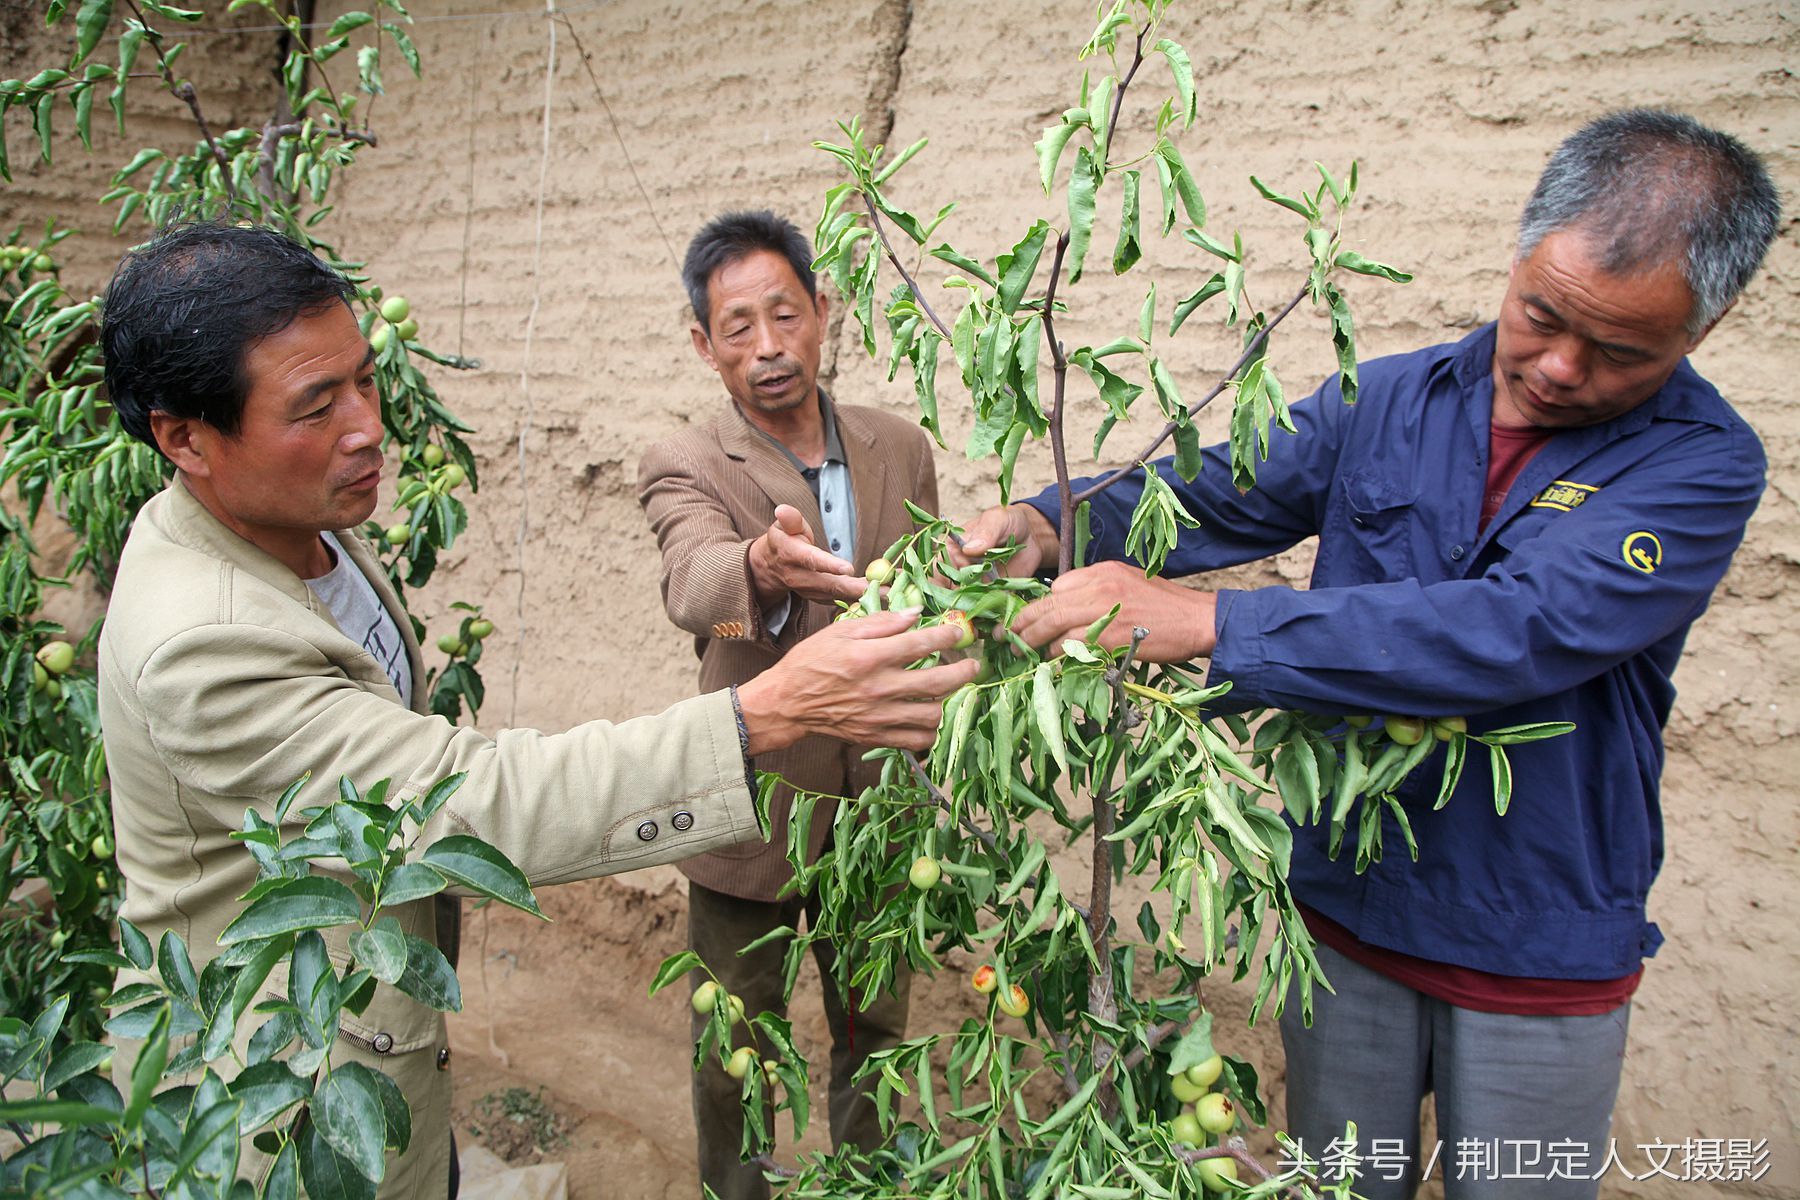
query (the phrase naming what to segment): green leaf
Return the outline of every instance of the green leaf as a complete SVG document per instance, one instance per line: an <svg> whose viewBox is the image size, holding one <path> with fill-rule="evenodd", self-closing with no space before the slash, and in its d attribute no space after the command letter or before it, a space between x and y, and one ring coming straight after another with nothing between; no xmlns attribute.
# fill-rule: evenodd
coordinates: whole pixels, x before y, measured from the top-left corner
<svg viewBox="0 0 1800 1200"><path fill-rule="evenodd" d="M1186 409L1174 380L1165 363L1161 358L1154 357L1150 360L1149 369L1160 408L1164 415L1173 420L1179 420L1185 415Z"/></svg>
<svg viewBox="0 0 1800 1200"><path fill-rule="evenodd" d="M410 1144L412 1132L410 1107L398 1084L384 1073L373 1071L371 1077L380 1096L386 1128L384 1139L385 1145L397 1154L404 1154Z"/></svg>
<svg viewBox="0 0 1800 1200"><path fill-rule="evenodd" d="M1068 282L1072 285L1079 280L1091 240L1100 176L1100 171L1096 160L1086 147L1080 147L1078 151L1068 188L1067 202L1070 221L1069 231L1070 241L1066 254L1068 265Z"/></svg>
<svg viewBox="0 0 1800 1200"><path fill-rule="evenodd" d="M76 16L77 48L73 63L80 63L90 55L103 37L111 18L114 6L113 0L84 0Z"/></svg>
<svg viewBox="0 0 1800 1200"><path fill-rule="evenodd" d="M394 39L396 46L415 78L421 77L421 63L418 51L410 35L400 26L392 22L384 22L382 28Z"/></svg>
<svg viewBox="0 0 1800 1200"><path fill-rule="evenodd" d="M1171 1051L1167 1074L1173 1076L1210 1059L1217 1053L1211 1035L1213 1016L1210 1011L1202 1010L1194 1022L1175 1044Z"/></svg>
<svg viewBox="0 0 1800 1200"><path fill-rule="evenodd" d="M1063 150L1079 125L1068 123L1061 123L1046 128L1035 146L1039 164L1041 184L1046 195L1051 193L1055 172Z"/></svg>
<svg viewBox="0 0 1800 1200"><path fill-rule="evenodd" d="M998 256L997 264L1000 281L997 298L1003 312L1010 316L1019 306L1035 272L1050 231L1049 224L1040 220L1033 225L1025 238L1015 245L1011 252Z"/></svg>
<svg viewBox="0 0 1800 1200"><path fill-rule="evenodd" d="M1311 221L1316 221L1319 215L1315 206L1303 199L1296 199L1274 191L1255 176L1250 176L1250 182L1262 197Z"/></svg>
<svg viewBox="0 0 1800 1200"><path fill-rule="evenodd" d="M1159 146L1158 154L1167 164L1177 193L1191 223L1195 226L1205 225L1207 212L1203 197L1178 148L1171 142L1165 139Z"/></svg>
<svg viewBox="0 0 1800 1200"><path fill-rule="evenodd" d="M914 375L915 397L921 411L921 425L928 430L939 447L945 448L940 425L935 388L935 379L938 357L938 348L943 339L933 332L924 331L914 345L911 357Z"/></svg>
<svg viewBox="0 0 1800 1200"><path fill-rule="evenodd" d="M168 1004L160 1007L141 1048L137 1059L133 1065L130 1098L122 1119L123 1127L135 1130L149 1106L157 1085L160 1081L169 1057L169 1026L172 1012Z"/></svg>
<svg viewBox="0 0 1800 1200"><path fill-rule="evenodd" d="M182 999L194 1002L198 995L198 979L187 950L181 939L171 930L164 933L160 942L158 967L162 978L170 991Z"/></svg>
<svg viewBox="0 0 1800 1200"><path fill-rule="evenodd" d="M336 39L356 29L375 22L375 16L369 12L352 11L339 16L331 25L326 35L326 40Z"/></svg>
<svg viewBox="0 0 1800 1200"><path fill-rule="evenodd" d="M1505 815L1512 796L1512 774L1509 759L1501 745L1490 745L1490 763L1492 775L1494 806L1497 815Z"/></svg>
<svg viewBox="0 0 1800 1200"><path fill-rule="evenodd" d="M462 1002L460 986L454 971L443 954L435 945L407 934L407 967L395 985L404 993L438 1011L461 1012Z"/></svg>
<svg viewBox="0 0 1800 1200"><path fill-rule="evenodd" d="M154 959L149 939L131 922L121 916L118 921L120 937L120 946L133 967L141 971L148 971L152 968Z"/></svg>
<svg viewBox="0 0 1800 1200"><path fill-rule="evenodd" d="M648 994L653 996L665 987L686 975L690 971L704 965L698 954L690 950L685 950L667 958L660 964L650 985Z"/></svg>
<svg viewBox="0 0 1800 1200"><path fill-rule="evenodd" d="M360 901L346 885L336 880L320 876L309 876L283 882L250 905L220 933L219 944L224 945L303 930L328 928L358 922L361 914Z"/></svg>
<svg viewBox="0 0 1800 1200"><path fill-rule="evenodd" d="M930 255L954 266L974 276L991 287L998 287L997 279L979 262L958 251L945 242L928 251Z"/></svg>
<svg viewBox="0 0 1800 1200"><path fill-rule="evenodd" d="M1156 285L1153 280L1140 309L1139 320L1139 340L1147 345L1153 340L1156 299Z"/></svg>
<svg viewBox="0 0 1800 1200"><path fill-rule="evenodd" d="M360 90L371 95L381 95L384 91L379 68L379 52L376 46L371 45L360 48L357 55Z"/></svg>
<svg viewBox="0 0 1800 1200"><path fill-rule="evenodd" d="M316 1122L310 1122L299 1136L299 1174L307 1195L315 1200L377 1200L377 1182L364 1176L353 1162L340 1154L324 1137Z"/></svg>
<svg viewBox="0 0 1800 1200"><path fill-rule="evenodd" d="M316 1088L310 1110L316 1126L329 1146L366 1178L378 1182L385 1172L385 1118L380 1094L368 1068L360 1063L348 1062L336 1066Z"/></svg>
<svg viewBox="0 0 1800 1200"><path fill-rule="evenodd" d="M1226 283L1222 273L1215 273L1201 288L1178 302L1175 308L1169 332L1172 337L1189 316L1207 300L1225 291Z"/></svg>
<svg viewBox="0 0 1800 1200"><path fill-rule="evenodd" d="M1136 170L1124 171L1120 228L1112 258L1112 270L1117 275L1127 271L1140 260L1142 253L1140 203L1139 193L1141 173Z"/></svg>
<svg viewBox="0 0 1800 1200"><path fill-rule="evenodd" d="M1191 61L1185 50L1175 42L1165 38L1156 43L1152 50L1165 56L1174 81L1184 120L1184 127L1191 126L1197 115L1197 98Z"/></svg>
<svg viewBox="0 0 1800 1200"><path fill-rule="evenodd" d="M349 947L357 961L383 983L395 984L404 972L408 956L404 935L397 920L392 917L382 917L375 926L367 930L357 930L350 936Z"/></svg>
<svg viewBox="0 0 1800 1200"><path fill-rule="evenodd" d="M240 1128L246 1135L261 1127L311 1094L310 1080L296 1076L284 1062L268 1061L250 1065L228 1085L231 1094L243 1104L239 1119Z"/></svg>
<svg viewBox="0 0 1800 1200"><path fill-rule="evenodd" d="M1357 273L1381 278L1391 282L1405 284L1413 279L1412 275L1381 263L1370 260L1355 251L1346 250L1339 253L1334 260L1334 266Z"/></svg>
<svg viewBox="0 0 1800 1200"><path fill-rule="evenodd" d="M1474 736L1473 740L1492 746L1497 746L1526 743L1565 735L1574 731L1577 725L1570 722L1533 722L1494 730Z"/></svg>
<svg viewBox="0 0 1800 1200"><path fill-rule="evenodd" d="M483 895L535 916L543 917L527 878L501 851L477 838L459 835L442 838L427 849L420 860L442 874Z"/></svg>
<svg viewBox="0 0 1800 1200"><path fill-rule="evenodd" d="M381 899L383 907L395 907L436 894L446 887L448 881L440 872L422 863L414 862L404 864L390 873L383 888Z"/></svg>
<svg viewBox="0 0 1800 1200"><path fill-rule="evenodd" d="M1175 450L1174 467L1177 475L1186 482L1192 482L1203 468L1203 454L1199 432L1192 420L1184 416L1176 422L1174 433Z"/></svg>
<svg viewBox="0 0 1800 1200"><path fill-rule="evenodd" d="M68 1128L117 1122L120 1114L103 1107L74 1101L51 1099L0 1100L0 1121L34 1124L55 1124Z"/></svg>
<svg viewBox="0 0 1800 1200"><path fill-rule="evenodd" d="M53 1093L68 1081L97 1067L114 1053L111 1047L100 1043L81 1041L68 1044L56 1053L45 1073L42 1083L42 1091L46 1094Z"/></svg>
<svg viewBox="0 0 1800 1200"><path fill-rule="evenodd" d="M185 1129L174 1167L165 1186L171 1194L180 1194L175 1190L191 1174L195 1173L195 1166L220 1139L228 1135L235 1143L241 1104L232 1098L209 1106L196 1117L191 1118ZM235 1158L235 1147L228 1147L228 1157ZM215 1076L212 1087L218 1087Z"/></svg>

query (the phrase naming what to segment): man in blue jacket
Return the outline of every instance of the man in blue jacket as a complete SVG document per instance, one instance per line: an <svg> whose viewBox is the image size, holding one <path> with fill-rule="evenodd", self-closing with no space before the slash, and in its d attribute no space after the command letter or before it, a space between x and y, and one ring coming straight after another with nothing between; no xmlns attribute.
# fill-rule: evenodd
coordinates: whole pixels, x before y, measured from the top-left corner
<svg viewBox="0 0 1800 1200"><path fill-rule="evenodd" d="M1401 788L1421 849L1419 862L1394 854L1356 875L1350 854L1328 858L1325 826L1296 828L1291 881L1336 994L1320 995L1310 1030L1292 1007L1282 1017L1291 1131L1316 1158L1355 1120L1364 1165L1356 1190L1374 1200L1410 1196L1433 1151L1419 1146L1419 1103L1434 1091L1449 1196L1593 1197L1608 1166L1608 1129L1620 1075L1630 997L1662 936L1646 915L1646 896L1663 857L1658 785L1674 673L1687 632L1726 570L1763 489L1765 459L1756 435L1686 360L1754 274L1778 226L1779 200L1760 160L1736 140L1676 114L1634 109L1595 120L1559 147L1527 204L1500 318L1461 341L1362 364L1356 404L1345 404L1335 378L1292 410L1300 435L1278 440L1248 495L1232 487L1227 447L1213 447L1192 485L1160 466L1201 528L1186 532L1165 566L1170 577L1234 566L1319 536L1311 589L1191 590L1121 560L1142 472L1093 498L1091 557L1112 560L1065 575L1013 625L1033 645L1055 645L1120 603L1108 639L1148 628L1141 658L1172 662L1210 655L1210 682L1231 682L1233 703L1339 713L1468 714L1473 731L1532 721L1572 721L1575 733L1513 749L1514 799L1506 816L1495 815L1485 761L1472 761L1453 800L1431 812L1438 774L1428 763ZM1056 560L1054 491L977 519L964 541L968 556L1011 540L1025 543L1008 569L1024 574ZM1497 1140L1498 1156L1469 1164L1457 1148Z"/></svg>

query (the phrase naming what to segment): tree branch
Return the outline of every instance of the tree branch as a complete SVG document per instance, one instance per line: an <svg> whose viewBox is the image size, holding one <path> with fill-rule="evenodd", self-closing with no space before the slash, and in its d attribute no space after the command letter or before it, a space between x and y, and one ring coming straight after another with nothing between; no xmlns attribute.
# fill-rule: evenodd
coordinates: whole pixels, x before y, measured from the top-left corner
<svg viewBox="0 0 1800 1200"><path fill-rule="evenodd" d="M1049 416L1050 436L1060 505L1058 569L1060 575L1073 570L1074 513L1064 431L1067 361L1062 345L1056 335L1054 305L1063 261L1070 236L1065 232L1058 237L1053 257L1049 282L1042 307L1045 332L1052 354L1054 385L1052 410Z"/></svg>
<svg viewBox="0 0 1800 1200"><path fill-rule="evenodd" d="M1303 285L1276 316L1254 336L1240 357L1207 395L1186 409L1190 418L1203 409L1226 390L1243 369L1262 352L1272 331L1289 315L1308 294L1309 288ZM1110 473L1071 497L1071 502L1077 505L1094 497L1137 469L1140 464L1149 460L1157 450L1177 429L1177 422L1169 421L1150 443L1126 465Z"/></svg>
<svg viewBox="0 0 1800 1200"><path fill-rule="evenodd" d="M1174 1148L1174 1153L1185 1161L1195 1163L1212 1159L1229 1158L1233 1160L1253 1176L1256 1184L1276 1178L1249 1150L1241 1137L1233 1136L1228 1139L1224 1145L1208 1148L1187 1148L1179 1145ZM1296 1188L1290 1186L1282 1189L1281 1194L1295 1200L1303 1200L1304 1194Z"/></svg>
<svg viewBox="0 0 1800 1200"><path fill-rule="evenodd" d="M789 1179L798 1177L798 1171L779 1165L770 1154L765 1153L755 1156L750 1160L751 1164L766 1172L775 1174L783 1178Z"/></svg>
<svg viewBox="0 0 1800 1200"><path fill-rule="evenodd" d="M996 838L991 832L981 829L965 814L958 814L952 804L926 772L916 755L910 750L902 750L902 755L917 779L926 789L938 806L946 812L957 817L960 824L970 833L979 839L988 850L996 855L1000 854Z"/></svg>
<svg viewBox="0 0 1800 1200"><path fill-rule="evenodd" d="M952 337L952 331L935 312L911 275L900 261L887 235L878 211L867 191L861 193L873 227L890 261L896 268L922 310L943 338L948 342Z"/></svg>
<svg viewBox="0 0 1800 1200"><path fill-rule="evenodd" d="M148 39L157 55L161 75L171 94L185 103L190 112L221 171L222 180L227 193L234 204L238 199L231 176L229 158L218 144L200 107L196 92L191 82L176 80L162 47L160 34L151 31ZM136 18L148 31L149 25L135 0L126 0Z"/></svg>
<svg viewBox="0 0 1800 1200"><path fill-rule="evenodd" d="M1143 48L1144 30L1140 28L1137 32L1133 62L1125 75L1121 78L1109 119L1105 144L1109 155L1113 144L1113 137L1122 109L1122 103L1126 91L1144 60Z"/></svg>

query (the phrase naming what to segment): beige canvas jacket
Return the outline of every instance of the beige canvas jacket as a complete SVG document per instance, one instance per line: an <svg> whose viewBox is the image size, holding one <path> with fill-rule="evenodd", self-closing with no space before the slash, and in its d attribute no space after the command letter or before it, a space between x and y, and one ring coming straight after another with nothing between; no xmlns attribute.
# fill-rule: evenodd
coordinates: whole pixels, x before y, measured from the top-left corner
<svg viewBox="0 0 1800 1200"><path fill-rule="evenodd" d="M670 619L695 636L701 692L747 681L773 665L792 643L832 621L835 607L822 603L798 603L778 638L768 636L749 576L748 547L773 522L775 506L785 503L799 509L815 534L824 528L817 500L793 464L730 404L721 416L656 445L642 457L638 495L659 541L662 558L662 591ZM914 422L876 409L835 405L839 436L847 459L856 507L857 543L851 558L858 571L914 527L902 500L934 513L938 505L935 469L929 440ZM704 887L745 899L771 901L793 874L785 852L791 791L784 788L773 798L769 841L738 844L681 862L680 870ZM860 761L865 748L815 735L779 753L759 756L755 765L810 791L853 796L877 780L877 766ZM816 858L832 823L836 806L821 802L809 829L809 859Z"/></svg>
<svg viewBox="0 0 1800 1200"><path fill-rule="evenodd" d="M428 700L419 650L409 625L369 548L351 531L337 534L356 565L373 584L406 641L416 705L407 711L380 664L347 637L293 572L222 525L177 481L140 511L123 555L99 649L99 699L125 894L123 913L156 941L166 929L183 937L202 968L256 875L252 857L229 837L253 805L272 818L273 802L289 784L310 770L313 779L291 812L332 799L341 775L363 786L391 778L390 798L412 798L452 772L467 771L468 779L425 831L420 845L452 833L474 834L496 845L539 886L668 862L758 836L730 697L719 691L677 704L663 714L617 723L596 721L556 735L516 729L489 736L422 712ZM333 1061L354 1058L395 1078L413 1107L411 1149L390 1163L382 1200L443 1197L448 1174L450 1081L442 1015L383 985L361 1018L343 1022ZM431 941L438 937L430 899L394 910L406 932ZM132 1047L120 1047L114 1074L127 1079ZM340 969L347 957L342 936L328 938ZM286 978L277 974L264 991L285 996ZM246 1142L244 1173L260 1168ZM245 1018L242 1043L259 1022Z"/></svg>

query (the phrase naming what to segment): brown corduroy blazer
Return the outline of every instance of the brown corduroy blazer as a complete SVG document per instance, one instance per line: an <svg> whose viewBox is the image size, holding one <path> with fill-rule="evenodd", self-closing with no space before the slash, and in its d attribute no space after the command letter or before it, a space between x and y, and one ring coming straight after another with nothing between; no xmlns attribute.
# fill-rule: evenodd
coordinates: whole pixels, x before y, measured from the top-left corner
<svg viewBox="0 0 1800 1200"><path fill-rule="evenodd" d="M649 449L639 467L639 497L660 543L663 597L672 622L695 635L702 693L749 680L776 662L792 643L827 624L835 614L830 603L798 602L778 639L767 635L749 578L747 547L773 523L775 506L785 503L799 509L816 535L823 531L822 515L806 481L780 451L751 426L734 403L712 423L691 428ZM855 497L857 537L852 560L858 571L914 527L902 499L935 513L937 505L935 466L928 438L913 422L879 410L837 405L835 411ZM769 843L747 842L679 862L680 870L707 888L745 899L772 901L793 873L785 854L792 791L785 787L773 798ZM866 748L815 735L782 752L761 756L755 765L809 791L854 796L877 779L876 766L859 761ZM809 828L809 861L817 858L835 815L835 804L820 803Z"/></svg>

